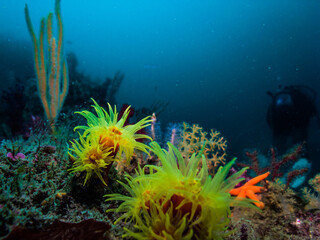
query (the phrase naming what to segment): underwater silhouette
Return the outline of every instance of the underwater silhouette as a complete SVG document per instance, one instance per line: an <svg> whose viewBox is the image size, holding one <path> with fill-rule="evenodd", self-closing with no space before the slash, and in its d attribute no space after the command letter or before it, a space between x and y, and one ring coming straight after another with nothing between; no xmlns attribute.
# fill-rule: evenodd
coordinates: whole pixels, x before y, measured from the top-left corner
<svg viewBox="0 0 320 240"><path fill-rule="evenodd" d="M267 121L272 130L273 136L273 146L277 148L278 152L282 154L294 145L308 140L308 131L309 123L311 118L317 116L316 99L316 92L310 87L302 85L291 85L289 86L280 86L276 93L267 92L272 99L272 101L269 106L267 114Z"/></svg>

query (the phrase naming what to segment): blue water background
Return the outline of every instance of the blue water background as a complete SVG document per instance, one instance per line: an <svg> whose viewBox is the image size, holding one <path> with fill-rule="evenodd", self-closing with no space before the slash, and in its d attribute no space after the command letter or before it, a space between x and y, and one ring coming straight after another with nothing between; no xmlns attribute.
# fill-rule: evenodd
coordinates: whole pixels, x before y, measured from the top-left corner
<svg viewBox="0 0 320 240"><path fill-rule="evenodd" d="M270 98L266 95L267 90L275 90L279 84L307 84L318 92L320 104L320 0L259 0L255 1L243 0L151 0L85 0L62 0L61 5L65 36L64 41L65 52L74 51L78 58L80 71L90 76L98 82L120 70L126 75L117 97L118 104L128 103L136 107L149 106L156 101L169 102L168 108L158 117L164 125L170 122L179 122L198 123L208 131L212 128L219 130L228 139L230 156L242 157L243 148L266 149L271 146L271 132L266 123L266 113ZM24 4L28 3L30 14L36 31L38 33L40 18L54 9L54 0L0 0L0 36L16 49L30 53L32 48L24 17ZM0 68L22 69L25 65L24 58L31 62L33 58L26 58L16 52L9 56L0 55ZM310 143L311 155L314 162L320 161L320 132L314 120L310 126ZM7 88L11 83L1 82L0 90Z"/></svg>

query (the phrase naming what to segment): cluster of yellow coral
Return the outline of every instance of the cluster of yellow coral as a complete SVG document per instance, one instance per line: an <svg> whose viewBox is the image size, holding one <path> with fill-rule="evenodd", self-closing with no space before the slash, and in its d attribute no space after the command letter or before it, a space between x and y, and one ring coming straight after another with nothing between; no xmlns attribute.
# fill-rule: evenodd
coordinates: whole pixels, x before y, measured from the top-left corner
<svg viewBox="0 0 320 240"><path fill-rule="evenodd" d="M263 205L254 194L264 188L253 185L266 177L268 173L251 180L240 188L233 189L236 184L243 180L241 176L246 168L228 177L229 171L235 160L230 161L227 165L220 167L212 178L208 166L208 159L212 156L217 158L219 151L225 152L220 156L220 161L224 164L226 142L218 133L212 131L210 140L206 138L207 133L195 124L192 128L185 124L182 143L185 147L179 149L168 142L168 151L161 148L158 143L153 142L148 146L135 140L149 137L136 132L149 125L150 117L145 118L133 125L124 125L129 113L129 107L119 119L116 108L112 109L109 104L108 113L93 100L96 115L88 111L76 112L87 119L87 126L78 126L74 130L82 130L83 134L79 134L79 141L72 141L69 154L74 161L74 167L70 169L71 172L86 171L86 177L84 185L94 172L106 186L106 182L101 172L109 170L113 162L121 159L123 154L127 160L131 158L135 149L148 153L150 149L159 160L160 165L146 165L142 170L139 165L135 177L126 174L127 184L119 182L128 192L130 196L118 194L106 194L107 201L124 201L117 209L111 209L107 211L123 212L122 216L117 220L134 221L135 231L127 229L127 236L139 239L221 239L228 234L227 230L230 220L230 206L238 206L256 207L250 203L254 203L262 209ZM149 169L149 174L145 173L145 168ZM239 195L233 198L231 195Z"/></svg>
<svg viewBox="0 0 320 240"><path fill-rule="evenodd" d="M143 138L151 139L147 135L139 134L135 134L141 129L147 126L150 121L148 116L135 124L129 125L124 125L129 114L130 107L127 108L119 120L116 108L113 109L108 103L109 113L101 107L92 99L95 104L91 106L95 109L97 116L89 111L76 112L87 119L87 126L77 126L75 130L79 129L85 131L81 134L79 133L80 142L75 140L71 143L72 147L69 152L70 157L74 160L74 167L69 170L72 172L79 172L86 171L86 177L84 183L84 185L94 172L106 186L107 184L101 173L104 171L108 172L113 162L122 158L122 152L128 161L133 154L134 148L147 153L148 146L135 140Z"/></svg>

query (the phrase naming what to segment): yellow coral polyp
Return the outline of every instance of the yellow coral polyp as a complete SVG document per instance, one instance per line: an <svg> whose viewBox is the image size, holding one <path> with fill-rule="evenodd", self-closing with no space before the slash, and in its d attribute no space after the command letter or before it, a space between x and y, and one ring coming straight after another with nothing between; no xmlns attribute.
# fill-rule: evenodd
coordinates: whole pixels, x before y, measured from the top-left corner
<svg viewBox="0 0 320 240"><path fill-rule="evenodd" d="M87 181L92 175L93 171L105 185L107 185L103 178L101 174L103 168L105 168L115 160L110 155L111 153L110 148L106 148L100 144L99 139L94 138L94 136L90 136L85 139L80 134L80 142L77 141L71 142L72 146L69 150L69 155L75 160L73 168L70 169L71 173L78 172L86 171L86 176L84 184L85 185Z"/></svg>
<svg viewBox="0 0 320 240"><path fill-rule="evenodd" d="M81 115L87 119L87 126L77 126L75 130L79 129L84 130L83 136L85 137L90 134L95 135L103 141L107 147L113 147L114 154L120 156L124 153L128 161L133 154L135 148L136 149L147 153L148 146L135 140L137 139L148 139L152 140L149 136L142 134L137 134L138 131L150 125L150 116L144 118L135 124L128 125L124 126L124 122L125 123L130 111L130 106L125 110L121 118L118 121L118 114L115 106L114 111L109 103L108 106L109 113L101 107L92 99L95 104L91 106L95 109L97 116L92 113L88 111L76 112ZM117 154L116 149L120 152Z"/></svg>
<svg viewBox="0 0 320 240"><path fill-rule="evenodd" d="M69 155L75 160L74 167L69 170L72 172L85 171L87 172L84 185L94 172L106 186L107 185L101 174L104 168L108 170L113 162L122 158L123 152L127 161L131 158L135 149L142 151L147 153L148 146L142 143L137 141L137 139L152 139L148 136L143 134L137 134L137 131L149 125L150 117L146 117L135 124L124 126L130 110L130 107L127 108L119 120L118 119L118 114L115 106L114 111L108 103L109 113L101 107L92 99L95 104L91 106L95 109L97 115L94 114L88 111L76 112L87 119L87 126L77 126L74 130L84 130L83 135L79 134L80 143L77 141L71 142L72 148L69 149Z"/></svg>
<svg viewBox="0 0 320 240"><path fill-rule="evenodd" d="M123 220L135 221L136 232L128 229L126 236L133 237L137 239L222 239L226 234L226 230L230 221L230 205L240 205L249 206L249 200L237 200L228 193L241 179L237 178L246 170L244 169L226 179L228 172L235 160L220 168L213 178L209 175L204 155L201 157L193 154L190 159L184 159L179 151L172 144L168 143L169 147L168 151L162 149L155 141L150 144L152 150L161 161L161 166L148 166L150 169L150 174L146 175L143 169L139 169L137 177L127 176L128 185L121 183L128 191L131 196L126 196L119 194L110 194L106 195L108 201L115 200L124 202L116 209L112 209L107 211L125 212L116 222ZM201 169L198 170L199 161L202 161Z"/></svg>

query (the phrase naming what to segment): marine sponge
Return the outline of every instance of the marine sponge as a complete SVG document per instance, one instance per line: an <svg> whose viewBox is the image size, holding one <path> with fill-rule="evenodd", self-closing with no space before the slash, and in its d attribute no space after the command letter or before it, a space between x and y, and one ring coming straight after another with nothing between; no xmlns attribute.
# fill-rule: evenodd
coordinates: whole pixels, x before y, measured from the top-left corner
<svg viewBox="0 0 320 240"><path fill-rule="evenodd" d="M159 157L162 166L147 166L151 169L149 175L144 174L144 169L139 169L135 178L127 176L128 185L120 182L127 190L131 196L126 196L119 194L106 194L107 201L115 200L124 202L116 209L111 209L107 211L125 212L116 222L123 220L129 220L135 222L136 231L127 230L127 234L125 235L139 239L221 239L227 234L226 230L230 221L230 205L242 205L249 206L249 201L245 200L237 200L230 196L229 192L237 183L244 179L236 179L246 170L244 169L225 179L235 159L230 162L224 167L220 167L214 177L209 176L206 161L204 155L194 153L189 160L184 159L180 152L172 144L168 143L169 151L163 149L155 142L150 143L152 151ZM198 170L199 161L203 162L200 170Z"/></svg>
<svg viewBox="0 0 320 240"><path fill-rule="evenodd" d="M85 131L79 136L80 142L77 141L71 142L72 146L69 150L69 155L75 160L74 167L69 170L72 172L85 171L87 172L84 185L91 176L94 171L104 184L107 185L101 174L103 167L107 172L114 161L121 159L123 152L128 162L135 149L148 153L147 150L149 147L143 143L136 141L138 139L152 139L148 136L143 134L136 134L137 131L147 126L150 121L149 117L144 118L137 123L132 125L123 126L129 114L130 106L126 109L120 119L118 121L118 114L115 106L114 111L108 103L109 113L101 107L92 99L95 104L91 106L95 109L97 116L89 111L76 112L87 119L87 126L77 126L75 130L80 129Z"/></svg>

